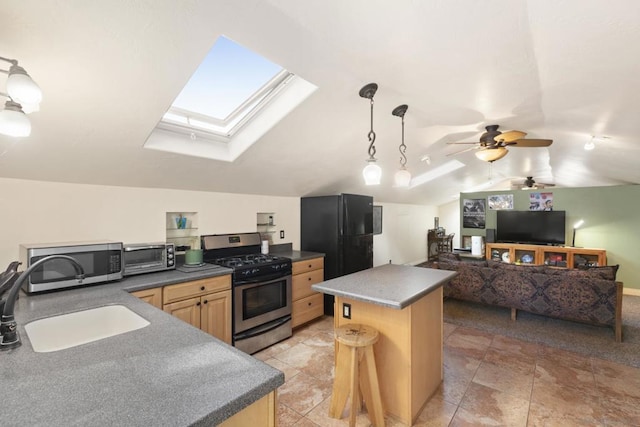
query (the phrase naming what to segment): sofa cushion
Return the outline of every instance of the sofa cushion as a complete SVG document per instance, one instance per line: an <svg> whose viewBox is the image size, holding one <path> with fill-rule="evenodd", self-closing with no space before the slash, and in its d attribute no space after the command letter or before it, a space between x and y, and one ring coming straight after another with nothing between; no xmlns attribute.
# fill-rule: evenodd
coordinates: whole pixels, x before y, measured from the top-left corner
<svg viewBox="0 0 640 427"><path fill-rule="evenodd" d="M590 279L588 278L611 280L615 281L619 265L610 265L612 266L591 267L575 269L565 269L545 267L545 273L549 275L564 275L572 277L583 278Z"/></svg>
<svg viewBox="0 0 640 427"><path fill-rule="evenodd" d="M499 261L487 260L487 266L492 268L496 268L513 271L517 271L527 273L532 273L536 272L543 273L544 271L544 266L540 266L524 264L514 264L506 263Z"/></svg>

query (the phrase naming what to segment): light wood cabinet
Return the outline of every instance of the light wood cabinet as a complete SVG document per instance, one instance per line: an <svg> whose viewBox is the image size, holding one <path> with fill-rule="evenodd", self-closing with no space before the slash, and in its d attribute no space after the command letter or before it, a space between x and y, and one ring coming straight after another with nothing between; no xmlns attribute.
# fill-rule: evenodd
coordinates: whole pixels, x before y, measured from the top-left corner
<svg viewBox="0 0 640 427"><path fill-rule="evenodd" d="M164 311L206 332L231 345L231 275L226 275L166 286L163 289Z"/></svg>
<svg viewBox="0 0 640 427"><path fill-rule="evenodd" d="M218 425L221 427L243 427L247 426L258 427L274 427L277 425L276 408L276 391L272 391L261 399L255 402Z"/></svg>
<svg viewBox="0 0 640 427"><path fill-rule="evenodd" d="M582 248L536 245L529 245L502 243L488 243L486 246L486 258L492 260L518 264L545 265L564 268L576 268L583 265L596 266L603 266L607 264L606 254L606 250L591 248Z"/></svg>
<svg viewBox="0 0 640 427"><path fill-rule="evenodd" d="M311 285L324 281L324 258L321 257L308 260L294 262L292 265L292 326L295 327L322 316L324 312L323 294L312 290Z"/></svg>
<svg viewBox="0 0 640 427"><path fill-rule="evenodd" d="M130 293L134 296L160 309L164 308L163 307L162 300L162 288L159 287L137 291Z"/></svg>

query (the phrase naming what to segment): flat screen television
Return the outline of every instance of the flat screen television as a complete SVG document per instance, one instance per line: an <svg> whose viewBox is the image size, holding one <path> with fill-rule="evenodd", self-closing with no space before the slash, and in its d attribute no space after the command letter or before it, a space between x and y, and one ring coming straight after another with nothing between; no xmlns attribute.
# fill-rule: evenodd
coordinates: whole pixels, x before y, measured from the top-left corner
<svg viewBox="0 0 640 427"><path fill-rule="evenodd" d="M551 245L564 245L566 234L565 228L566 222L566 216L565 211L523 211L497 210L496 242L507 243L540 244Z"/></svg>

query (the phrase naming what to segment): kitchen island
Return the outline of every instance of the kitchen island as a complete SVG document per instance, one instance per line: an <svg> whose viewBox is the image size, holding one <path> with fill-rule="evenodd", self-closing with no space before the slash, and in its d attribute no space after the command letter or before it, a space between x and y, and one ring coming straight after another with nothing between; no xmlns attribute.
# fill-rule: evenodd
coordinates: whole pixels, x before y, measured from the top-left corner
<svg viewBox="0 0 640 427"><path fill-rule="evenodd" d="M394 417L407 425L412 425L423 407L439 386L443 377L443 335L442 286L457 274L456 272L408 266L387 264L323 282L312 286L314 290L335 296L334 326L338 327L350 323L357 323L372 326L379 331L379 340L374 346L374 351L383 405L386 414ZM336 355L340 344L336 342Z"/></svg>
<svg viewBox="0 0 640 427"><path fill-rule="evenodd" d="M163 426L216 425L229 422L233 425L246 425L246 421L234 421L246 411L259 408L258 420L267 421L266 409L270 411L273 422L276 388L284 383L283 373L133 296L129 292L211 277L232 274L230 269L218 268L202 272L190 273L171 271L129 277L117 282L30 296L22 294L16 305L16 318L23 346L0 354L0 384L3 394L1 410L3 426L28 425L100 426L104 425ZM151 323L146 327L119 335L55 352L36 353L23 326L33 320L113 304L122 304Z"/></svg>

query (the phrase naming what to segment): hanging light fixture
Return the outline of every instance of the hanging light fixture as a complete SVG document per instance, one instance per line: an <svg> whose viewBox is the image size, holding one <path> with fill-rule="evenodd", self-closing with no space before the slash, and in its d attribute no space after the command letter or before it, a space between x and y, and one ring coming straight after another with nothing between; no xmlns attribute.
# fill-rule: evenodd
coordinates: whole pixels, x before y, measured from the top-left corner
<svg viewBox="0 0 640 427"><path fill-rule="evenodd" d="M406 165L407 160L406 155L406 146L404 142L404 116L409 106L404 104L397 107L392 111L392 115L396 116L401 117L402 121L402 136L401 143L399 147L399 151L401 155L400 160L400 170L397 171L394 178L395 186L400 187L409 187L411 179L411 173L407 170Z"/></svg>
<svg viewBox="0 0 640 427"><path fill-rule="evenodd" d="M373 129L373 106L374 102L373 98L378 88L377 83L371 83L366 85L359 91L359 95L362 97L370 100L371 116L371 128L368 134L368 138L370 143L368 151L369 157L367 166L363 170L363 175L366 185L379 185L380 183L382 172L381 168L376 163L377 159L375 157L376 150L374 144L376 135Z"/></svg>
<svg viewBox="0 0 640 427"><path fill-rule="evenodd" d="M486 148L475 152L476 157L481 160L488 162L493 162L502 158L508 154L508 150L504 147L497 147L495 148Z"/></svg>
<svg viewBox="0 0 640 427"><path fill-rule="evenodd" d="M7 89L7 93L0 93L8 99L5 103L5 108L0 113L0 134L16 137L25 137L30 135L31 131L31 124L29 118L26 116L25 111L30 112L37 111L42 98L42 93L40 88L31 78L23 68L19 66L17 60L0 57L1 60L12 64L9 70L0 70L0 72L7 74L8 76L6 85Z"/></svg>

